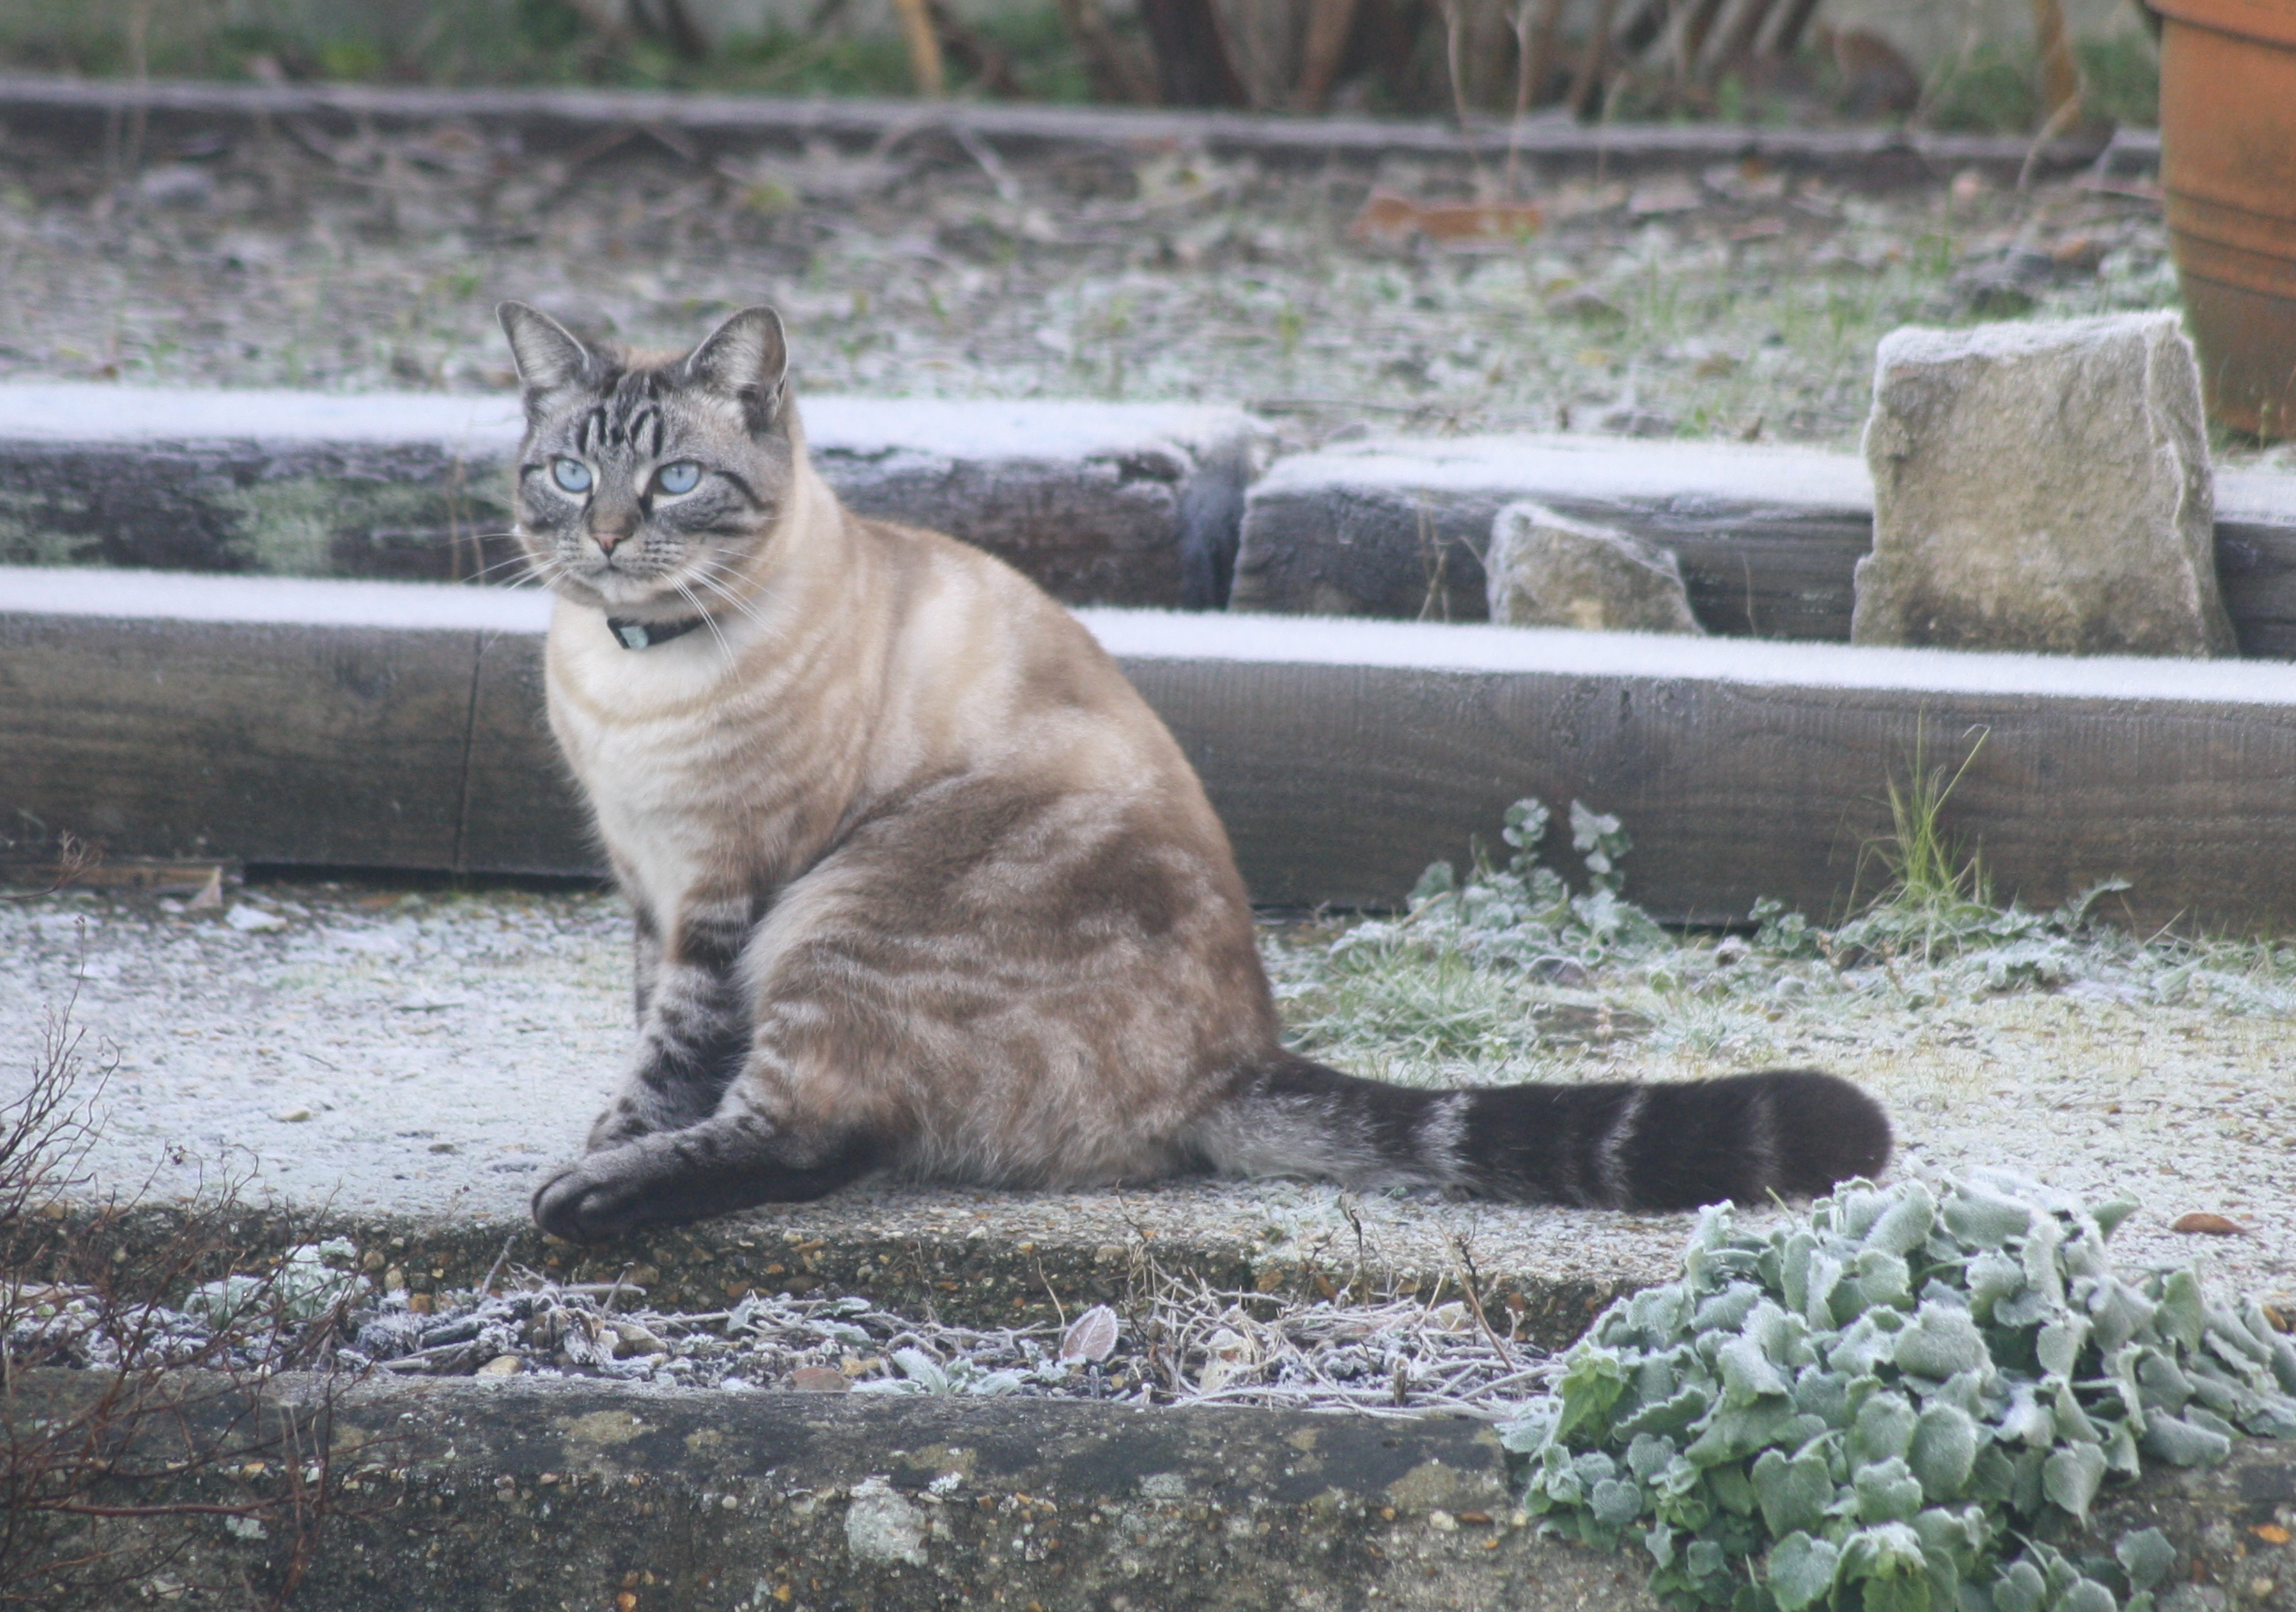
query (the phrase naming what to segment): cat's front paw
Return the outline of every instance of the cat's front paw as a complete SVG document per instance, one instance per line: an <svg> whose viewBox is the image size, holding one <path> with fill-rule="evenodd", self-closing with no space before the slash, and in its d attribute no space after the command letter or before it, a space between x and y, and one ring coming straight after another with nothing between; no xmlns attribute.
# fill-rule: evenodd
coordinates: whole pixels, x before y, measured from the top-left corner
<svg viewBox="0 0 2296 1612"><path fill-rule="evenodd" d="M545 1233L576 1244L607 1241L640 1223L640 1195L632 1182L597 1169L595 1154L566 1167L544 1183L534 1194L530 1209L537 1224Z"/></svg>

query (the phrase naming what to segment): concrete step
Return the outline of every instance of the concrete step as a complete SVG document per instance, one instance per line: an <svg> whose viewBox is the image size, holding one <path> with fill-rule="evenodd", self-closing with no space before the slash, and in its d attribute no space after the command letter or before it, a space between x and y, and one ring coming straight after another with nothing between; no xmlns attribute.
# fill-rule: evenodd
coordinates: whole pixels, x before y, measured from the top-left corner
<svg viewBox="0 0 2296 1612"><path fill-rule="evenodd" d="M97 1612L294 1591L294 1605L365 1612L461 1606L518 1612L613 1607L619 1612L826 1612L836 1608L913 1612L951 1607L1103 1612L1388 1608L1465 1612L1653 1612L1645 1555L1631 1544L1608 1555L1544 1536L1516 1510L1505 1453L1482 1423L1230 1409L1147 1410L1075 1403L675 1390L547 1379L354 1384L287 1374L259 1387L201 1378L171 1385L186 1414L148 1417L139 1452L184 1463L179 1471L107 1480L90 1497L101 1505L161 1510L65 1525L94 1548L176 1546L170 1559L76 1606ZM2249 1439L2218 1469L2158 1469L2103 1496L2085 1535L2061 1545L2103 1553L2128 1529L2160 1526L2180 1553L2169 1604L2194 1612L2232 1605L2282 1612L2296 1600L2296 1447ZM20 1372L12 1390L20 1427L75 1413L106 1387L102 1373ZM13 1542L28 1561L62 1532L55 1518L31 1517Z"/></svg>
<svg viewBox="0 0 2296 1612"><path fill-rule="evenodd" d="M1464 858L1522 795L1618 813L1636 837L1628 891L1668 921L1735 923L1765 895L1818 917L1841 912L1887 818L1885 791L1920 750L1956 758L1985 735L1943 818L1947 831L1984 853L2001 895L2051 904L2109 877L2127 877L2130 921L2279 928L2296 921L2296 818L2286 810L2286 781L2296 774L2296 668L2281 663L2086 659L1360 621L1086 610L1082 616L1180 738L1224 816L1256 901L1282 907L1397 905L1431 860ZM593 875L600 865L541 723L542 594L505 590L34 569L0 570L0 811L34 841L67 829L125 856Z"/></svg>
<svg viewBox="0 0 2296 1612"><path fill-rule="evenodd" d="M1514 1509L1504 1451L1483 1423L1241 1410L1145 1410L1070 1402L651 1390L587 1381L523 1379L339 1386L284 1376L255 1392L206 1379L181 1385L196 1407L179 1425L149 1429L153 1452L229 1452L172 1479L107 1485L104 1502L260 1508L258 1538L214 1515L173 1522L190 1548L162 1569L82 1608L90 1612L152 1606L152 1580L279 1591L300 1547L308 1555L293 1605L353 1612L455 1606L512 1612L616 1607L619 1612L827 1612L835 1607L898 1612L950 1607L1177 1612L1182 1608L1507 1608L1511 1612L1655 1612L1640 1563L1541 1538ZM305 1532L284 1506L286 1429L299 1430L301 1463L331 1448L329 1512ZM101 1379L51 1371L20 1374L15 1403L28 1415L83 1403ZM120 1519L112 1536L153 1537L150 1520Z"/></svg>

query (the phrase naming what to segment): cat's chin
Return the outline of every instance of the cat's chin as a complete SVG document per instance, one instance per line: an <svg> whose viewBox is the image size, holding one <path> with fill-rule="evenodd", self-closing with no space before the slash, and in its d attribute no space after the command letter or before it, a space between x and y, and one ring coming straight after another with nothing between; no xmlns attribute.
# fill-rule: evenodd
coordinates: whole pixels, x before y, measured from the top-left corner
<svg viewBox="0 0 2296 1612"><path fill-rule="evenodd" d="M570 601L615 614L640 618L691 614L674 589L664 587L660 578L640 578L616 572L602 570L591 576L567 576L562 573L551 583L554 591Z"/></svg>

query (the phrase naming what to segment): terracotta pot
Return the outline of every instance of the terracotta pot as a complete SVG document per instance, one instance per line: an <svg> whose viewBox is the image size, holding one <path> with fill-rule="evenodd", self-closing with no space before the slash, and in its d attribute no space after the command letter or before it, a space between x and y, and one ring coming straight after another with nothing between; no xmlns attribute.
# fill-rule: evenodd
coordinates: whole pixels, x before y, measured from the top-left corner
<svg viewBox="0 0 2296 1612"><path fill-rule="evenodd" d="M2151 0L2163 18L2161 112L2167 220L2213 417L2229 426L2270 438L2296 437L2296 0Z"/></svg>

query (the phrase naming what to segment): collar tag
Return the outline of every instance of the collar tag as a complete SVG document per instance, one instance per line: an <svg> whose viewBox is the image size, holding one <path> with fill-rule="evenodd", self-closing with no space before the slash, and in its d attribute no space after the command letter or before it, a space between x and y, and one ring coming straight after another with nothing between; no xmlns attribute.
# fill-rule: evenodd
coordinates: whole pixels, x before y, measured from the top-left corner
<svg viewBox="0 0 2296 1612"><path fill-rule="evenodd" d="M628 651L644 650L683 635L704 625L709 618L695 617L665 624L651 624L629 619L608 618L606 624L620 646Z"/></svg>

